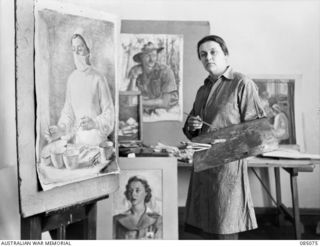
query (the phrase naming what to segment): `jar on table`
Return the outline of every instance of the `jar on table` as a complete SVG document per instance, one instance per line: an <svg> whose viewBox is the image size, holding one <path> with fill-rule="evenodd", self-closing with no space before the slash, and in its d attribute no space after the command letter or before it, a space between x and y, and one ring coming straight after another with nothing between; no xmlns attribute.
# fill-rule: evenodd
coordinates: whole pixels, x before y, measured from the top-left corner
<svg viewBox="0 0 320 247"><path fill-rule="evenodd" d="M103 163L111 159L112 156L114 152L113 142L111 141L105 141L99 144L100 152L101 162Z"/></svg>

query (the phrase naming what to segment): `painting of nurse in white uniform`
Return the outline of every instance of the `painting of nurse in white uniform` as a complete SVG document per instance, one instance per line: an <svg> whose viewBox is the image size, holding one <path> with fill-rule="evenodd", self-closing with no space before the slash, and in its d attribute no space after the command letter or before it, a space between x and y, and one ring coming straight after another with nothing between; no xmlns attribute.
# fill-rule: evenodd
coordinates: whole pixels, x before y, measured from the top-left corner
<svg viewBox="0 0 320 247"><path fill-rule="evenodd" d="M38 12L36 20L35 51L35 72L37 119L37 169L39 180L43 190L47 190L56 187L108 174L119 171L115 150L115 107L116 63L116 47L117 41L115 20L105 16L99 16L103 19L90 18L88 13L84 16L73 15L47 9L43 9Z"/></svg>
<svg viewBox="0 0 320 247"><path fill-rule="evenodd" d="M108 85L103 75L93 68L90 62L90 49L88 45L89 38L85 39L79 30L71 38L71 42L74 61L76 69L71 74L68 79L65 102L57 125L49 126L46 136L49 142L65 136L67 140L77 144L99 145L102 141L107 141L108 135L112 132L114 125L114 107Z"/></svg>

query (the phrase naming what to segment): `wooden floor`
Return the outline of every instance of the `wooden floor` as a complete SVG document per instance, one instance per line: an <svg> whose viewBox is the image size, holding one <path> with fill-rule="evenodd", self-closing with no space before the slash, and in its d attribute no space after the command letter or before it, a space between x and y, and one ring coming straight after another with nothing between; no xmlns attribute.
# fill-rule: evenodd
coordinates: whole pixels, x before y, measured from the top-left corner
<svg viewBox="0 0 320 247"><path fill-rule="evenodd" d="M239 238L241 240L294 240L294 231L292 223L285 219L283 219L281 226L277 226L274 215L270 214L265 214L261 215L256 213L258 225L258 229L246 232L240 233ZM302 239L311 240L320 240L320 235L316 233L317 222L320 221L320 215L301 215L301 221L303 224L303 230ZM200 233L198 233L192 229L186 229L184 226L184 208L179 208L179 240L202 240L204 239Z"/></svg>

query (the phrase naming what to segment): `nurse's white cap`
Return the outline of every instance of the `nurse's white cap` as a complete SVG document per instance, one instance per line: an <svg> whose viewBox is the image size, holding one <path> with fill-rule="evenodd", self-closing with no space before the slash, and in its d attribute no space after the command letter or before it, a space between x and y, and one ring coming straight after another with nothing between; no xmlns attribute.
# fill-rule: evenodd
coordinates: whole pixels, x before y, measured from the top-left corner
<svg viewBox="0 0 320 247"><path fill-rule="evenodd" d="M72 32L72 36L77 34L81 36L84 39L86 44L90 51L91 51L92 45L92 41L88 32L86 32L83 28L79 27L80 28L75 29L73 33Z"/></svg>

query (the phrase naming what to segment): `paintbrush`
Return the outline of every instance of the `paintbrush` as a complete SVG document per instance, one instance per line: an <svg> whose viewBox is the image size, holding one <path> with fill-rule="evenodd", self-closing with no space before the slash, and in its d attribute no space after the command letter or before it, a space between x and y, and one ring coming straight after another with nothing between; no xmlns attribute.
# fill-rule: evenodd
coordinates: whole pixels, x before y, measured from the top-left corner
<svg viewBox="0 0 320 247"><path fill-rule="evenodd" d="M191 146L202 147L211 147L211 144L203 143L189 142L191 141L186 142L182 141L180 143L184 144L185 145Z"/></svg>
<svg viewBox="0 0 320 247"><path fill-rule="evenodd" d="M213 127L211 124L204 121L202 120L198 120L200 121L204 124L210 127ZM189 117L193 117L196 118L196 116L193 116L185 112L182 112Z"/></svg>

